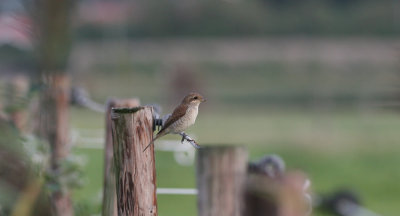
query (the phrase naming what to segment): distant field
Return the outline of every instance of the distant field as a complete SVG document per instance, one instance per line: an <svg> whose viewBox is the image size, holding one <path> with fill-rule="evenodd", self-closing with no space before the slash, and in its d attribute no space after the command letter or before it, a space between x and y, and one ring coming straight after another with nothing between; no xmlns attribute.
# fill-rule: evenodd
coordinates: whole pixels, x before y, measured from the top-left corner
<svg viewBox="0 0 400 216"><path fill-rule="evenodd" d="M378 104L395 98L399 91L400 69L400 53L397 48L400 44L398 40L363 38L294 38L214 39L170 39L87 43L77 44L72 54L70 71L75 72L74 84L86 86L97 100L104 101L110 96L127 97L138 96L146 103L156 101L164 105L170 105L181 98L176 96L179 93L196 89L204 93L212 102L210 106L214 107L228 105L240 106L247 105L266 107L319 107L331 109L342 106L356 108Z"/></svg>

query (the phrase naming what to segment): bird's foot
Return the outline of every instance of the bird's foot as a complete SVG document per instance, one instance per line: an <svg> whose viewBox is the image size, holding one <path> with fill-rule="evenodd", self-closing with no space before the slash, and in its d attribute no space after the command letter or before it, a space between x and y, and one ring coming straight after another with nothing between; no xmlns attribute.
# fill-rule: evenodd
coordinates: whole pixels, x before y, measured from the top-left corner
<svg viewBox="0 0 400 216"><path fill-rule="evenodd" d="M182 145L185 139L186 136L187 138L187 135L183 132L181 132L178 134L182 136L182 137L181 141Z"/></svg>
<svg viewBox="0 0 400 216"><path fill-rule="evenodd" d="M190 140L189 142L194 148L199 149L201 148L201 146L197 144L198 143L194 140Z"/></svg>
<svg viewBox="0 0 400 216"><path fill-rule="evenodd" d="M181 142L182 144L184 140L188 141L193 147L197 149L201 148L201 146L196 143L196 141L183 132L180 132L182 133L178 133L182 136Z"/></svg>
<svg viewBox="0 0 400 216"><path fill-rule="evenodd" d="M181 135L182 136L181 143L183 144L184 141L186 136L188 136L186 134L182 132Z"/></svg>

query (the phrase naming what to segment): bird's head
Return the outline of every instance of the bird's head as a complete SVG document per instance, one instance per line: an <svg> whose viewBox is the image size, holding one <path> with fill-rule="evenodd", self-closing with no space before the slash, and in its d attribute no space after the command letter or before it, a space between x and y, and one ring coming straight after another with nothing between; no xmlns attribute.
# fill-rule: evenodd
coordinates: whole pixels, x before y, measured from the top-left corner
<svg viewBox="0 0 400 216"><path fill-rule="evenodd" d="M193 92L194 93L191 93L185 96L182 102L182 103L190 105L194 105L198 106L201 102L207 101L206 100L201 94Z"/></svg>

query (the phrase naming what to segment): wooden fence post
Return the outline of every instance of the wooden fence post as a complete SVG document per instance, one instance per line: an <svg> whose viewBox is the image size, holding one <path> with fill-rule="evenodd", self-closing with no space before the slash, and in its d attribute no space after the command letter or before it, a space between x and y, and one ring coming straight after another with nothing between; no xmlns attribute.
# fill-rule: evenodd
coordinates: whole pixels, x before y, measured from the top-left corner
<svg viewBox="0 0 400 216"><path fill-rule="evenodd" d="M105 137L104 160L104 178L103 197L102 216L118 216L117 207L115 186L115 178L113 158L112 128L111 115L111 110L114 106L114 108L123 108L121 107L131 108L139 106L140 104L139 100L135 98L131 99L108 99L106 107L106 120Z"/></svg>
<svg viewBox="0 0 400 216"><path fill-rule="evenodd" d="M153 132L152 128L153 124L152 107L137 107L135 108L117 108L113 109L111 114L112 122L112 133L113 141L115 174L117 198L118 216L157 216L156 181L154 151L154 144L145 151L143 151L153 138Z"/></svg>
<svg viewBox="0 0 400 216"><path fill-rule="evenodd" d="M220 146L216 147L204 147L198 151L197 166L197 177L198 199L198 216L238 216L242 215L244 206L244 191L247 169L247 151L245 148L236 146Z"/></svg>

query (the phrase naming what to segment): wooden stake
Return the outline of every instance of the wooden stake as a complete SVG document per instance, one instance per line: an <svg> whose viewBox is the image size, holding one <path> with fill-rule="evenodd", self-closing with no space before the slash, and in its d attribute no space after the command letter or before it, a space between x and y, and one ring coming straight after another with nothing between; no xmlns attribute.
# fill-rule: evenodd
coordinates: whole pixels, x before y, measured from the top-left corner
<svg viewBox="0 0 400 216"><path fill-rule="evenodd" d="M106 106L106 126L105 137L104 160L104 180L103 197L102 216L118 216L117 207L116 197L115 182L115 176L113 158L112 128L111 113L111 108L119 108L126 107L131 108L136 107L140 105L139 99L109 99Z"/></svg>
<svg viewBox="0 0 400 216"><path fill-rule="evenodd" d="M152 128L153 124L152 107L137 107L132 109L122 108L113 109L111 116L112 120L112 129L114 156L115 177L116 183L118 214L120 216L154 216L158 215L156 193L156 178L155 169L154 148L153 144L147 151L143 152L143 150L150 142L153 136L153 132Z"/></svg>
<svg viewBox="0 0 400 216"><path fill-rule="evenodd" d="M242 215L244 204L243 200L244 190L247 168L247 153L246 148L234 146L226 146L222 147L206 147L198 150L197 167L198 206L198 216L238 216Z"/></svg>

